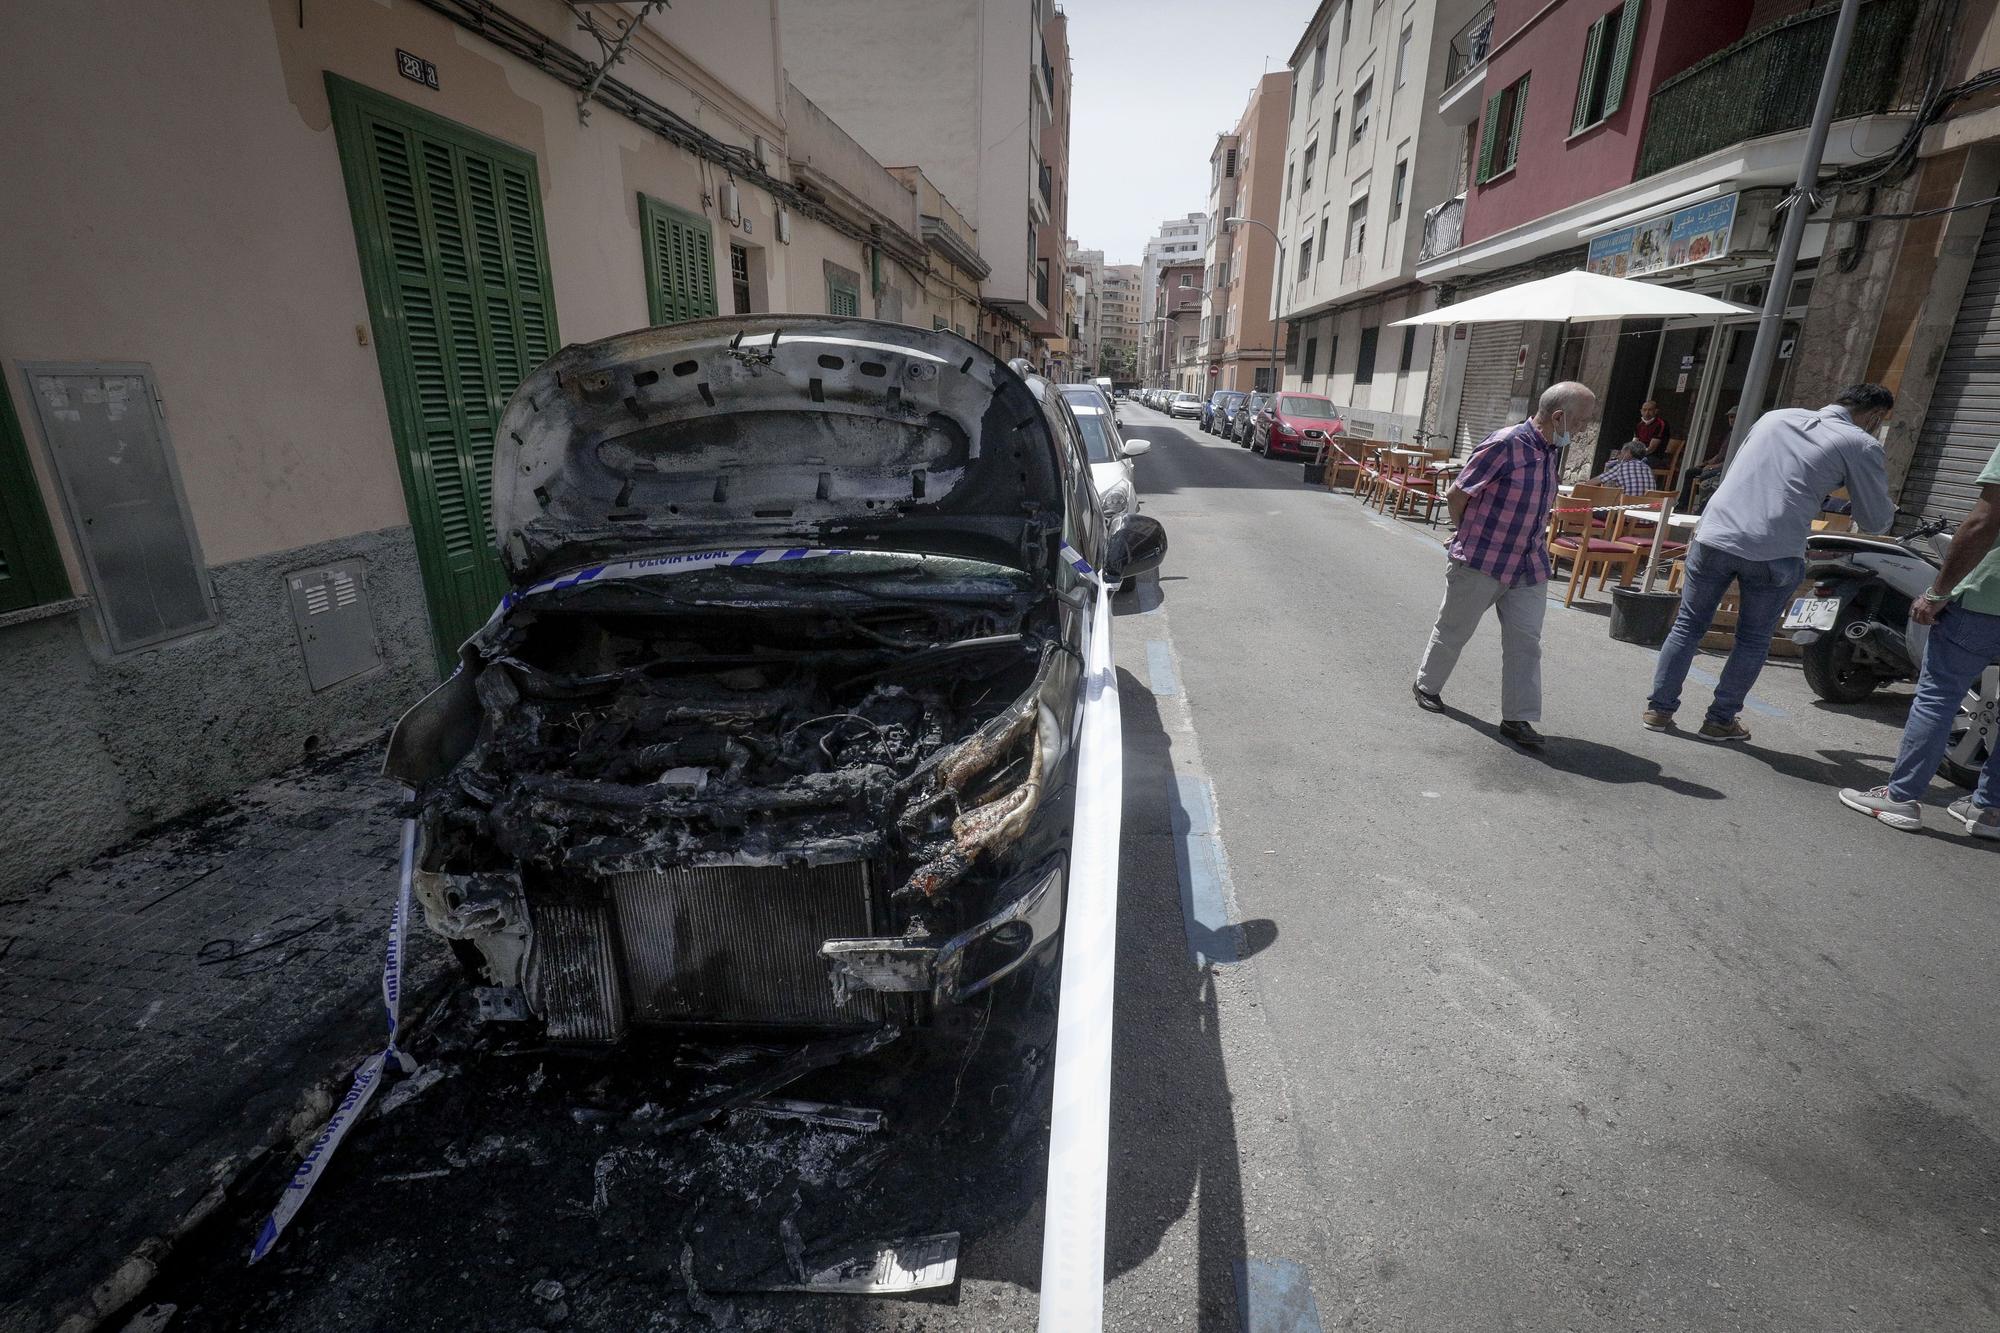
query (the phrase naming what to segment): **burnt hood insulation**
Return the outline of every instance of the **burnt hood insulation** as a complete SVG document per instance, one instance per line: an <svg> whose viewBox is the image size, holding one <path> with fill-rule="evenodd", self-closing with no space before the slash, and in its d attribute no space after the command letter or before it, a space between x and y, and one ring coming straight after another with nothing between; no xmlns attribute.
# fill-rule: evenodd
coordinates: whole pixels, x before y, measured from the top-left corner
<svg viewBox="0 0 2000 1333"><path fill-rule="evenodd" d="M960 555L1031 570L1062 519L1061 483L1048 424L1026 383L992 355L956 335L872 321L816 316L730 317L652 328L565 348L520 385L497 432L492 485L493 522L505 564L517 585L579 563L698 543L835 545Z"/></svg>

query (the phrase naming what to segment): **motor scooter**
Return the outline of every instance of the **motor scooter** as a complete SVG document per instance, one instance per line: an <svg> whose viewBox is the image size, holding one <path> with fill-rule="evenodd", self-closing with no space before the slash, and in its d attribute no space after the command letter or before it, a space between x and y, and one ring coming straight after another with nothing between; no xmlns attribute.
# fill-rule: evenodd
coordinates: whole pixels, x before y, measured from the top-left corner
<svg viewBox="0 0 2000 1333"><path fill-rule="evenodd" d="M1934 518L1898 537L1820 531L1807 538L1807 578L1813 581L1809 593L1795 599L1779 627L1801 646L1805 681L1818 697L1834 703L1858 703L1870 697L1884 684L1918 678L1930 628L1909 615L1915 599L1930 587L1950 547L1949 523ZM1977 782L1981 765L2000 736L2000 663L1988 666L1962 703L1940 771L1949 780L1968 788Z"/></svg>

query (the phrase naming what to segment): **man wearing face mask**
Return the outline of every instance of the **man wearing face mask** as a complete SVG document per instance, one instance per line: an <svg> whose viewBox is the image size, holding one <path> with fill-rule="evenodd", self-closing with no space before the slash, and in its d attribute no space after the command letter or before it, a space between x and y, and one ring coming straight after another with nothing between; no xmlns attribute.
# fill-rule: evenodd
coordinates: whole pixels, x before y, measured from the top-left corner
<svg viewBox="0 0 2000 1333"><path fill-rule="evenodd" d="M1456 532L1448 550L1447 589L1412 691L1419 707L1436 713L1444 709L1441 692L1463 649L1489 608L1496 610L1502 633L1502 734L1524 748L1538 748L1545 742L1533 724L1541 719L1540 645L1550 567L1545 530L1557 491L1560 463L1574 431L1590 424L1596 412L1595 394L1584 384L1563 381L1543 392L1534 418L1490 435L1474 452L1445 495Z"/></svg>
<svg viewBox="0 0 2000 1333"><path fill-rule="evenodd" d="M1843 389L1834 403L1820 409L1781 409L1764 414L1751 428L1704 511L1684 563L1685 580L1676 621L1656 660L1656 674L1641 722L1650 730L1671 731L1688 669L1732 580L1739 586L1739 611L1733 646L1698 734L1714 741L1748 741L1750 734L1737 717L1768 655L1772 635L1804 572L1806 541L1826 495L1846 486L1860 531L1886 532L1896 513L1887 488L1884 447L1875 436L1894 405L1893 393L1880 385L1856 384Z"/></svg>

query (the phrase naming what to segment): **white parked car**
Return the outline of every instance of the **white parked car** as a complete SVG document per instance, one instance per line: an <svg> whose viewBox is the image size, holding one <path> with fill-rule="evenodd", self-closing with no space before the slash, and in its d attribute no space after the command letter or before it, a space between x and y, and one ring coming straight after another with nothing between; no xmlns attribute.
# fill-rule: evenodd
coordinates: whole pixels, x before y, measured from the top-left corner
<svg viewBox="0 0 2000 1333"><path fill-rule="evenodd" d="M1199 418L1202 408L1202 398L1191 392L1177 392L1172 395L1167 405L1167 410L1172 417L1180 417Z"/></svg>
<svg viewBox="0 0 2000 1333"><path fill-rule="evenodd" d="M1118 425L1104 405L1100 394L1093 385L1065 385L1061 391L1077 421L1085 444L1093 483L1098 494L1100 511L1105 520L1107 535L1118 532L1139 510L1132 460L1150 450L1149 440L1123 437Z"/></svg>

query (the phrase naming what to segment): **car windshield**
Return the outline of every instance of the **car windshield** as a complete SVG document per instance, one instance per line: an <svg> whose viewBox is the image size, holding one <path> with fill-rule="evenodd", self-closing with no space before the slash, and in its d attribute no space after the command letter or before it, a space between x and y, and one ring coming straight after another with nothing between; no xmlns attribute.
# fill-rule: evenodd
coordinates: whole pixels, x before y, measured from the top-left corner
<svg viewBox="0 0 2000 1333"><path fill-rule="evenodd" d="M1092 463L1113 462L1117 456L1113 450L1109 432L1101 412L1085 410L1074 413L1086 443L1088 460Z"/></svg>
<svg viewBox="0 0 2000 1333"><path fill-rule="evenodd" d="M1194 402L1199 402L1198 397L1192 393L1182 392L1175 395L1175 401Z"/></svg>
<svg viewBox="0 0 2000 1333"><path fill-rule="evenodd" d="M1106 402L1103 391L1092 385L1079 384L1060 386L1061 395L1074 407L1083 406L1102 408Z"/></svg>
<svg viewBox="0 0 2000 1333"><path fill-rule="evenodd" d="M1309 419L1333 419L1336 415L1331 403L1321 399L1299 396L1286 395L1279 398L1280 410L1284 415Z"/></svg>

